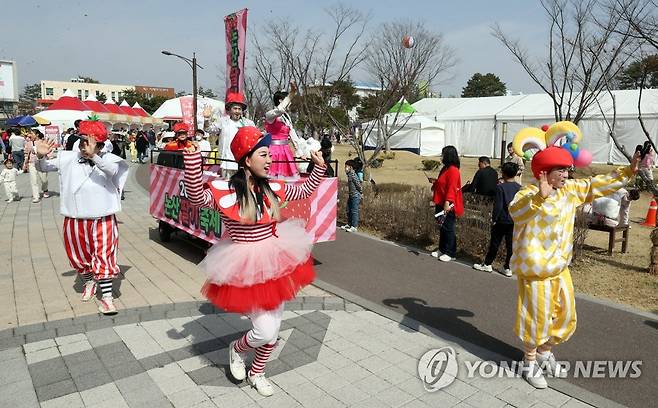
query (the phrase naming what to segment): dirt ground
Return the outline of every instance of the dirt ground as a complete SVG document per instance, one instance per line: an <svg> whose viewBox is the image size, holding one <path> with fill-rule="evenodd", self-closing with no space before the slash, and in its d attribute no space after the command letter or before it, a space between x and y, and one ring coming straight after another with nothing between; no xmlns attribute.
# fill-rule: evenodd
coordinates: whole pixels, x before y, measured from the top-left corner
<svg viewBox="0 0 658 408"><path fill-rule="evenodd" d="M644 192L639 200L631 204L630 217L631 223L628 250L625 254L621 253L621 243L616 244L612 256L607 255L608 233L590 230L585 241L584 256L572 265L572 272L574 284L577 291L603 299L607 299L657 313L658 313L658 276L651 276L646 272L649 264L649 255L652 244L649 238L652 229L639 225L644 221L651 198L649 193ZM426 158L404 151L395 151L395 159L384 160L383 167L371 170L371 176L378 183L398 183L430 186L422 169L421 160ZM345 160L354 156L354 151L349 145L336 145L333 155L339 162L339 178L344 179L344 170L342 166ZM477 168L477 158L462 158L461 167L462 183L471 180ZM590 168L577 171L576 177L581 177L608 172L617 166L594 165ZM527 168L523 180L526 184L532 180L531 172ZM501 163L495 159L492 164L495 168ZM437 171L433 171L429 176L436 177Z"/></svg>

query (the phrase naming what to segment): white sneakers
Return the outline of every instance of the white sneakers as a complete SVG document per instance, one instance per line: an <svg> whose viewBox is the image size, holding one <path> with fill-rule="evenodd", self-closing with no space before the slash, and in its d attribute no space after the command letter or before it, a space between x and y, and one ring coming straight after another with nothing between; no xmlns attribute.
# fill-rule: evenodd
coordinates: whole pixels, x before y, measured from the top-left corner
<svg viewBox="0 0 658 408"><path fill-rule="evenodd" d="M538 389L545 389L548 385L543 373L537 361L530 361L524 360L522 366L521 365L522 376L529 384Z"/></svg>
<svg viewBox="0 0 658 408"><path fill-rule="evenodd" d="M347 232L356 232L357 230L357 228L352 226L350 226L346 224L346 225L339 227Z"/></svg>
<svg viewBox="0 0 658 408"><path fill-rule="evenodd" d="M445 262L449 262L454 260L457 259L449 256L450 255L444 254L443 254L439 251L434 251L429 254L433 257L436 258L437 258L441 261Z"/></svg>
<svg viewBox="0 0 658 408"><path fill-rule="evenodd" d="M236 380L241 381L246 378L248 383L254 388L255 388L260 395L267 397L272 396L274 391L272 385L263 373L247 376L245 364L244 360L240 354L236 352L234 347L237 339L229 344L229 367L231 374Z"/></svg>
<svg viewBox="0 0 658 408"><path fill-rule="evenodd" d="M111 296L103 296L100 301L99 304L98 308L99 312L100 312L105 315L112 315L117 314L117 310L113 303L113 297Z"/></svg>
<svg viewBox="0 0 658 408"><path fill-rule="evenodd" d="M266 397L272 396L274 391L271 383L267 379L263 373L259 373L252 376L248 376L247 381L252 387L256 389L259 394Z"/></svg>
<svg viewBox="0 0 658 408"><path fill-rule="evenodd" d="M487 265L483 263L481 264L475 264L473 265L473 269L474 269L485 272L489 272L489 273L493 272L493 269L491 265ZM504 268L501 272L504 276L509 277L513 276L512 275L512 271L508 268Z"/></svg>
<svg viewBox="0 0 658 408"><path fill-rule="evenodd" d="M566 376L566 372L557 362L553 353L549 351L545 353L537 353L536 361L528 361L524 360L521 368L522 372L522 376L529 384L538 389L545 389L548 385L545 376L546 375L556 378L563 378Z"/></svg>
<svg viewBox="0 0 658 408"><path fill-rule="evenodd" d="M86 302L92 299L95 295L97 286L95 281L92 280L85 283L84 286L82 294L82 302Z"/></svg>
<svg viewBox="0 0 658 408"><path fill-rule="evenodd" d="M536 358L538 363L540 367L544 372L546 374L553 377L560 378L564 377L566 375L566 371L557 362L553 353L549 351L550 352L542 353L538 352Z"/></svg>
<svg viewBox="0 0 658 408"><path fill-rule="evenodd" d="M246 378L246 372L245 363L243 359L240 354L236 352L234 347L237 340L229 343L229 365L230 371L232 375L236 380L241 381Z"/></svg>
<svg viewBox="0 0 658 408"><path fill-rule="evenodd" d="M489 272L489 273L493 272L493 269L491 265L487 265L483 263L481 264L474 264L472 268L480 271Z"/></svg>

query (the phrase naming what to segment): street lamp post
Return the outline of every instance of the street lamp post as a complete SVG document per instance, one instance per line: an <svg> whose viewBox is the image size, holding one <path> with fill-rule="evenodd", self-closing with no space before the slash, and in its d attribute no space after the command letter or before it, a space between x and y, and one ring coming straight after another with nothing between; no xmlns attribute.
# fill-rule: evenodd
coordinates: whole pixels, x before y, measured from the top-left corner
<svg viewBox="0 0 658 408"><path fill-rule="evenodd" d="M198 94L197 89L197 67L203 70L203 67L197 64L196 59L195 53L193 51L193 58L191 59L182 56L165 50L161 53L168 56L174 56L179 58L186 62L190 66L192 70L193 80L193 119L194 133L198 127L197 118L197 98Z"/></svg>

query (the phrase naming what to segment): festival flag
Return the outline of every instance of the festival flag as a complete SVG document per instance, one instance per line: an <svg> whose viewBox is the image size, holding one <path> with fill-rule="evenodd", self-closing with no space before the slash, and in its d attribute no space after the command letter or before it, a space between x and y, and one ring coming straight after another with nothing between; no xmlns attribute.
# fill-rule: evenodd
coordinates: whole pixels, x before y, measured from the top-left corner
<svg viewBox="0 0 658 408"><path fill-rule="evenodd" d="M246 8L224 17L226 37L226 93L233 92L238 92L244 95L244 88L245 76L244 71L245 59L246 39L247 17L248 9Z"/></svg>

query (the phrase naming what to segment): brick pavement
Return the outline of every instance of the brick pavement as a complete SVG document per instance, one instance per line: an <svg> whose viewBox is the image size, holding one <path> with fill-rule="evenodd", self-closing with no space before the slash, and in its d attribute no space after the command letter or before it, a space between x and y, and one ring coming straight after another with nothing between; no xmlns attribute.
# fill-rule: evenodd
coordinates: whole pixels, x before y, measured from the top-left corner
<svg viewBox="0 0 658 408"><path fill-rule="evenodd" d="M463 361L479 359L466 346L415 330L312 286L304 290L298 299L286 305L280 343L266 369L277 390L272 398L263 398L244 383L235 385L226 373L227 361L226 346L249 326L248 320L216 310L200 297L199 290L203 281L194 264L201 259L201 253L188 245L176 246L177 253L153 239L156 223L147 213L148 198L130 177L123 212L118 216L120 235L119 263L123 272L115 293L120 313L113 317L98 315L95 304L79 301L81 287L66 259L61 238L61 222L57 196L33 205L27 197L20 202L0 205L0 259L9 260L0 274L0 407L160 407L294 407L298 406L331 407L349 406L368 407L402 406L407 407L576 407L590 406L554 390L536 391L518 378L467 378ZM448 387L432 393L425 391L417 373L418 360L427 350L447 346L455 348L460 366L457 378ZM19 193L28 197L28 175L19 175ZM57 190L56 175L50 175L51 190Z"/></svg>

